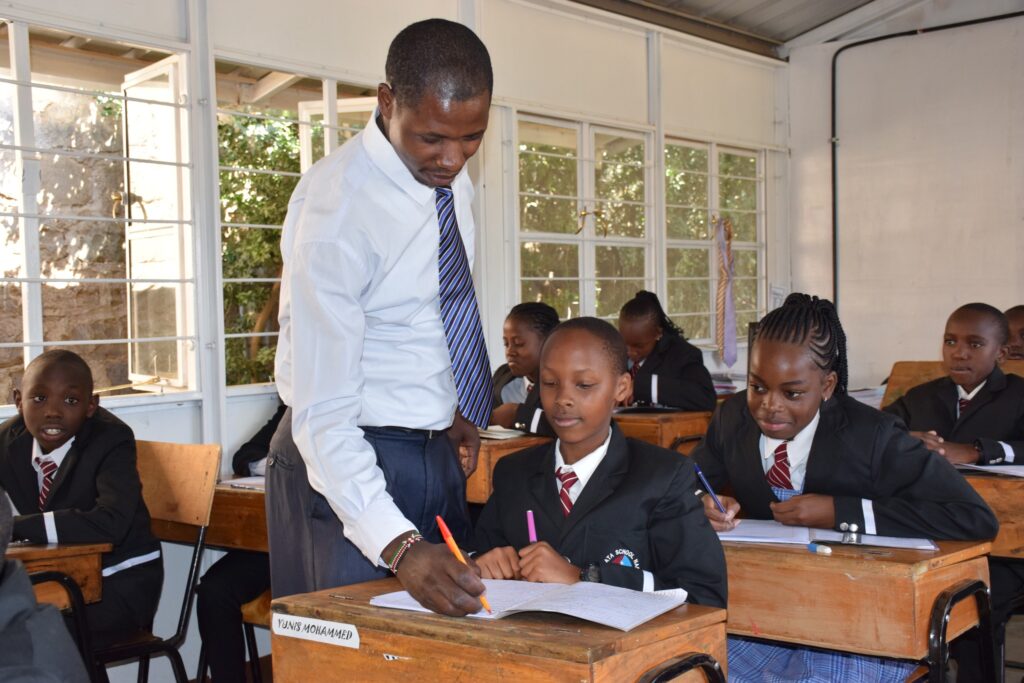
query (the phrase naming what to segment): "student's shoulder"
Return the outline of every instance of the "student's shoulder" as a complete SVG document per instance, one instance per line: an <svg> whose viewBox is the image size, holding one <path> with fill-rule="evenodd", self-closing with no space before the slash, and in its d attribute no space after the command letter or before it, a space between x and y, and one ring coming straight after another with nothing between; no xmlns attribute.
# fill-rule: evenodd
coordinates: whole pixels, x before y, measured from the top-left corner
<svg viewBox="0 0 1024 683"><path fill-rule="evenodd" d="M676 451L633 438L628 437L625 439L630 459L630 467L638 469L644 472L644 476L649 476L653 473L659 476L669 475L676 472L690 462L688 457Z"/></svg>
<svg viewBox="0 0 1024 683"><path fill-rule="evenodd" d="M952 381L948 376L944 376L908 389L902 398L905 402L915 402L931 398L944 392L949 392L952 388Z"/></svg>
<svg viewBox="0 0 1024 683"><path fill-rule="evenodd" d="M499 479L516 478L524 478L541 466L545 459L553 453L554 443L553 441L515 452L500 459L494 466L494 484L498 484Z"/></svg>
<svg viewBox="0 0 1024 683"><path fill-rule="evenodd" d="M836 395L830 400L835 403L834 409L844 417L849 426L859 428L872 427L885 430L898 429L905 431L902 420L896 415L882 411L859 401L847 395Z"/></svg>
<svg viewBox="0 0 1024 683"><path fill-rule="evenodd" d="M102 407L98 407L92 417L87 419L80 431L76 436L76 440L81 439L82 443L87 446L112 447L129 441L134 445L135 438L133 429L115 415Z"/></svg>
<svg viewBox="0 0 1024 683"><path fill-rule="evenodd" d="M677 355L682 355L703 360L703 354L701 350L687 340L681 335L664 335L667 340L667 350L671 353Z"/></svg>

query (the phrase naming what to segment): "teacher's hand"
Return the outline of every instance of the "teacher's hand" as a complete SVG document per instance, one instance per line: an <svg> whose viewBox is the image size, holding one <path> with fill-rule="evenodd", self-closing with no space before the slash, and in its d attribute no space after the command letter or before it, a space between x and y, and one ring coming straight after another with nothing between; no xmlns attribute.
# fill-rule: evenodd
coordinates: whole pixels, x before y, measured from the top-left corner
<svg viewBox="0 0 1024 683"><path fill-rule="evenodd" d="M476 470L481 441L477 427L463 417L457 410L452 425L447 431L448 437L459 456L462 468L467 479Z"/></svg>
<svg viewBox="0 0 1024 683"><path fill-rule="evenodd" d="M420 541L409 548L399 564L397 576L404 588L423 606L437 613L453 616L462 616L480 611L483 607L478 597L484 592L485 587L478 575L479 570L460 563L444 544L432 544L427 541Z"/></svg>

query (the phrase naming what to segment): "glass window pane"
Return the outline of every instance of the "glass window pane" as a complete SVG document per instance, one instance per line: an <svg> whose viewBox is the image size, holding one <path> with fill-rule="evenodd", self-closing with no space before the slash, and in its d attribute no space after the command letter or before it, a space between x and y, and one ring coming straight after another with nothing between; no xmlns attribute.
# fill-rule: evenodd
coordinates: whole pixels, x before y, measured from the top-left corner
<svg viewBox="0 0 1024 683"><path fill-rule="evenodd" d="M267 337L233 338L225 339L226 384L230 386L273 382L274 360L277 344L277 335Z"/></svg>
<svg viewBox="0 0 1024 683"><path fill-rule="evenodd" d="M666 171L672 174L676 174L687 171L708 173L708 149L679 145L668 144L665 149L665 155Z"/></svg>
<svg viewBox="0 0 1024 683"><path fill-rule="evenodd" d="M705 315L671 315L669 316L682 331L684 337L688 339L709 339L711 334L711 315L703 314Z"/></svg>
<svg viewBox="0 0 1024 683"><path fill-rule="evenodd" d="M78 152L103 153L119 156L123 154L122 123L123 99L55 90L42 86L32 88L33 121L36 146L45 149L72 149ZM13 144L13 110L6 105L0 117L0 131L9 130L12 138L3 140ZM172 108L135 102L132 105L140 111L162 109L173 111ZM6 96L13 97L13 86L5 83L0 89L0 102L4 101ZM115 90L110 89L111 94L121 94Z"/></svg>
<svg viewBox="0 0 1024 683"><path fill-rule="evenodd" d="M756 177L757 165L757 158L756 154L747 154L719 152L719 175L739 176L743 177L752 178Z"/></svg>
<svg viewBox="0 0 1024 683"><path fill-rule="evenodd" d="M619 236L641 238L645 236L646 207L641 204L624 204L603 202L600 206L601 213L596 215L596 230L598 236Z"/></svg>
<svg viewBox="0 0 1024 683"><path fill-rule="evenodd" d="M757 181L752 179L726 178L722 176L719 181L720 207L724 210L731 210L735 209L749 211L757 210Z"/></svg>
<svg viewBox="0 0 1024 683"><path fill-rule="evenodd" d="M611 280L600 279L594 283L595 303L596 301L595 313L596 317L615 317L625 303L634 297L637 292L646 288L645 280L641 279L626 280L620 279Z"/></svg>
<svg viewBox="0 0 1024 683"><path fill-rule="evenodd" d="M64 278L127 278L127 268L125 259L126 229L122 223L82 220L53 220L42 222L39 231L39 243L41 272L45 277Z"/></svg>
<svg viewBox="0 0 1024 683"><path fill-rule="evenodd" d="M22 341L22 317L21 284L0 282L0 343L16 343ZM0 405L5 403L6 396L0 391ZM0 365L0 375L7 371L6 367Z"/></svg>
<svg viewBox="0 0 1024 683"><path fill-rule="evenodd" d="M521 302L543 302L553 307L562 319L567 319L581 315L580 307L579 280L534 280L522 279L521 284Z"/></svg>
<svg viewBox="0 0 1024 683"><path fill-rule="evenodd" d="M91 159L45 154L39 156L40 179L41 183L37 198L39 214L114 217L126 216L124 176L124 165L120 160ZM131 203L133 215L139 219L148 214L148 204L151 197L137 195ZM178 218L176 210L170 217L165 212L157 211L165 215L159 216L154 214L153 218Z"/></svg>
<svg viewBox="0 0 1024 683"><path fill-rule="evenodd" d="M579 245L535 242L524 242L521 246L520 256L521 260L521 277L526 278L534 277L547 278L579 278ZM535 299L523 299L526 301Z"/></svg>
<svg viewBox="0 0 1024 683"><path fill-rule="evenodd" d="M127 358L127 348L123 343L111 344L77 345L66 347L83 358L89 366L93 376L95 390L102 390L107 388L131 383ZM106 397L118 395L137 395L144 392L129 387L112 391L103 391L101 396Z"/></svg>
<svg viewBox="0 0 1024 683"><path fill-rule="evenodd" d="M10 145L14 143L14 134L13 105L14 100L15 86L9 83L0 83L0 144L5 144ZM0 76L7 78L11 78L11 74L6 69L0 69ZM0 392L0 404L6 402L5 395Z"/></svg>
<svg viewBox="0 0 1024 683"><path fill-rule="evenodd" d="M733 238L734 242L757 242L757 213L751 212L723 211L723 217L731 219L733 227Z"/></svg>
<svg viewBox="0 0 1024 683"><path fill-rule="evenodd" d="M736 277L752 277L756 278L758 276L757 261L757 252L752 250L733 250L734 273Z"/></svg>
<svg viewBox="0 0 1024 683"><path fill-rule="evenodd" d="M23 361L22 348L0 348L0 404L13 404L13 390L20 387L23 374Z"/></svg>
<svg viewBox="0 0 1024 683"><path fill-rule="evenodd" d="M757 311L737 311L736 315L737 329L737 341L743 343L747 341L748 337L749 323L756 323L759 319Z"/></svg>
<svg viewBox="0 0 1024 683"><path fill-rule="evenodd" d="M223 277L228 279L239 278L276 278L281 276L282 268L282 259L280 249L281 230L227 226L222 229L222 263ZM234 304L225 299L225 307Z"/></svg>
<svg viewBox="0 0 1024 683"><path fill-rule="evenodd" d="M666 169L666 203L684 205L702 208L708 206L708 175L677 172Z"/></svg>
<svg viewBox="0 0 1024 683"><path fill-rule="evenodd" d="M689 277L708 278L710 274L709 265L709 250L697 248L668 248L667 253L667 274L668 278Z"/></svg>
<svg viewBox="0 0 1024 683"><path fill-rule="evenodd" d="M280 283L267 283L263 282L251 283L228 282L224 284L224 325L226 334L274 332L278 331L277 309L280 287Z"/></svg>
<svg viewBox="0 0 1024 683"><path fill-rule="evenodd" d="M736 311L757 310L757 301L758 279L738 279L733 282L733 293Z"/></svg>
<svg viewBox="0 0 1024 683"><path fill-rule="evenodd" d="M519 156L519 190L523 192L568 196L572 197L577 195L577 170L578 162L573 158L567 158L527 152L521 152Z"/></svg>
<svg viewBox="0 0 1024 683"><path fill-rule="evenodd" d="M667 236L671 239L689 239L694 240L710 238L708 211L704 209L690 209L674 207L666 207L666 226Z"/></svg>
<svg viewBox="0 0 1024 683"><path fill-rule="evenodd" d="M341 128L338 132L338 136L339 144L343 144L355 136L360 131L364 129L371 115L370 112L361 112L338 112L337 117L337 125Z"/></svg>
<svg viewBox="0 0 1024 683"><path fill-rule="evenodd" d="M525 195L520 197L520 229L525 232L542 232L568 234L574 234L579 228L577 210L577 203L575 199L552 199Z"/></svg>
<svg viewBox="0 0 1024 683"><path fill-rule="evenodd" d="M710 312L710 282L706 280L669 280L668 285L668 297L667 304L669 312L674 314L683 313L705 313Z"/></svg>
<svg viewBox="0 0 1024 683"><path fill-rule="evenodd" d="M645 249L641 247L627 247L615 246L607 247L597 246L596 251L596 276L601 277L636 277L643 278L645 274Z"/></svg>
<svg viewBox="0 0 1024 683"><path fill-rule="evenodd" d="M43 332L45 341L117 339L126 338L128 327L128 285L121 283L61 283L44 284L41 292L43 308ZM173 324L175 310L173 305L174 295L171 289L170 302L171 329L146 336L176 335L176 329ZM109 353L120 352L123 363L127 361L124 345L114 349L105 349Z"/></svg>

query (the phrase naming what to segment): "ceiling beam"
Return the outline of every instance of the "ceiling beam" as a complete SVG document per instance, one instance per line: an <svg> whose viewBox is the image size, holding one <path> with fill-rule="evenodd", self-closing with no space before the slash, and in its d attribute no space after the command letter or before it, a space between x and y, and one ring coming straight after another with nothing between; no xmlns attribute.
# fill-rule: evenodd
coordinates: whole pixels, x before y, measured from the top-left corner
<svg viewBox="0 0 1024 683"><path fill-rule="evenodd" d="M250 104L257 103L274 95L301 80L302 76L281 72L271 72L258 80L248 91L243 94L243 101Z"/></svg>
<svg viewBox="0 0 1024 683"><path fill-rule="evenodd" d="M770 39L757 36L681 11L652 6L639 0L572 0L577 3L702 38L717 43L772 58L779 58L777 47L782 43Z"/></svg>

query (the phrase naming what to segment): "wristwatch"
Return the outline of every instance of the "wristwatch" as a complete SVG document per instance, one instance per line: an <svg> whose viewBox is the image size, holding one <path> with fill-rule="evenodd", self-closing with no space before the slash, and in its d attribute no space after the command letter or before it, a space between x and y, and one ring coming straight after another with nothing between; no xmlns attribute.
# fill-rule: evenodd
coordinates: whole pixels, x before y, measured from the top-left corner
<svg viewBox="0 0 1024 683"><path fill-rule="evenodd" d="M580 581L585 582L601 583L601 569L599 564L595 562L591 562L584 565L580 572Z"/></svg>

